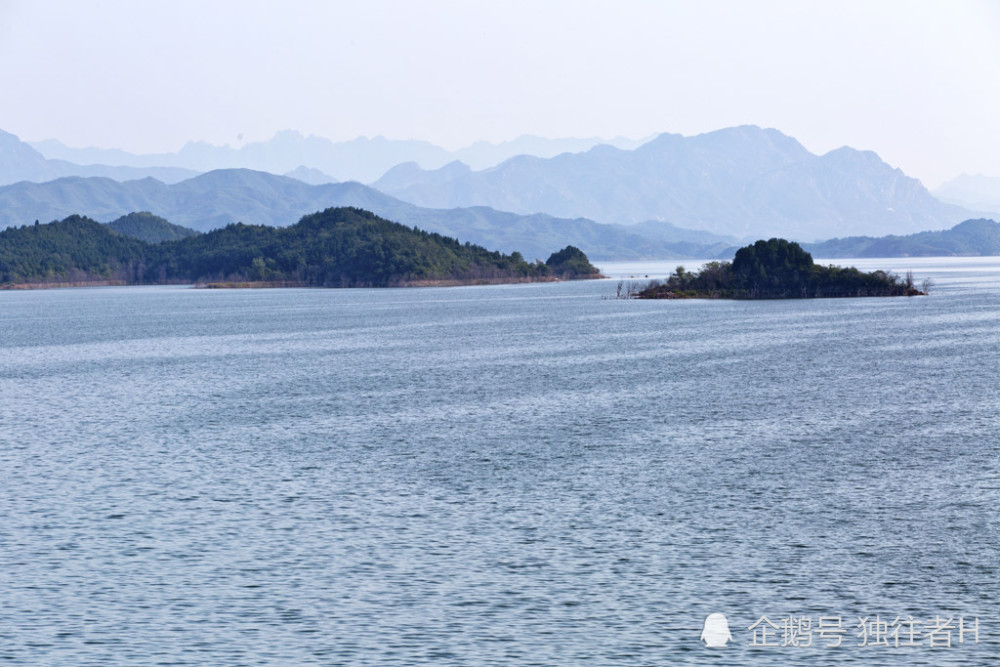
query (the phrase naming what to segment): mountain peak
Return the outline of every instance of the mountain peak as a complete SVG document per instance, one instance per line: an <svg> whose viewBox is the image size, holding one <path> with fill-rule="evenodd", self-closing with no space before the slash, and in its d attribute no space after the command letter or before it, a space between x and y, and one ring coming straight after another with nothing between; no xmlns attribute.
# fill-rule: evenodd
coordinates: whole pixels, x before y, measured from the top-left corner
<svg viewBox="0 0 1000 667"><path fill-rule="evenodd" d="M377 181L371 185L377 189L386 192L391 192L405 189L414 185L432 183L441 185L471 173L470 167L459 160L454 160L435 170L425 170L416 163L411 161L398 164L390 169Z"/></svg>
<svg viewBox="0 0 1000 667"><path fill-rule="evenodd" d="M0 129L0 145L19 143L22 143L18 136Z"/></svg>
<svg viewBox="0 0 1000 667"><path fill-rule="evenodd" d="M819 159L843 168L860 168L891 171L900 171L884 162L876 152L869 150L860 150L846 145L822 154Z"/></svg>
<svg viewBox="0 0 1000 667"><path fill-rule="evenodd" d="M734 236L782 236L803 241L848 233L897 233L939 228L970 216L965 212L937 201L918 182L883 162L875 152L844 148L817 157L795 139L773 128L744 125L687 137L666 133L633 150L618 151L604 147L547 158L520 155L492 168L445 180L430 177L432 172L414 171L404 183L377 182L374 186L413 204L436 208L487 206L520 214L546 213L565 218L582 217L609 223L634 223L659 218L684 227Z"/></svg>
<svg viewBox="0 0 1000 667"><path fill-rule="evenodd" d="M321 170L300 165L296 168L284 174L284 176L298 180L311 185L318 185L330 183L336 183L338 180L331 177Z"/></svg>

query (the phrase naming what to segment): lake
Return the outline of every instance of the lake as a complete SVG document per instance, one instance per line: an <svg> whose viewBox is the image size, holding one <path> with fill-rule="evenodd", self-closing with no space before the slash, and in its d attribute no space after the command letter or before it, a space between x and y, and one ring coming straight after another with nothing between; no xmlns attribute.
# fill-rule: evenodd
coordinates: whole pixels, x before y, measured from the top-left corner
<svg viewBox="0 0 1000 667"><path fill-rule="evenodd" d="M178 286L0 292L0 661L10 664L629 665L734 664L981 665L1000 657L1000 258L857 260L860 269L891 268L936 283L929 297L784 301L631 301L612 299L618 277L663 276L679 263L602 265L612 279L577 283L418 289L197 290ZM732 641L709 649L700 639L710 613L725 614Z"/></svg>

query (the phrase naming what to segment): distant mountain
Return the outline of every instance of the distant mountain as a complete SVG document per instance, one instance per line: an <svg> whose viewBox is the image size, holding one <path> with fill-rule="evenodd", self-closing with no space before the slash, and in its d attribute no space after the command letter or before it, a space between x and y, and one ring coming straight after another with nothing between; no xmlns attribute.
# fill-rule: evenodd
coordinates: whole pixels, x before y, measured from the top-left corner
<svg viewBox="0 0 1000 667"><path fill-rule="evenodd" d="M455 160L463 162L472 168L479 170L494 166L506 160L519 155L527 155L548 158L565 153L577 153L586 151L598 145L609 145L620 149L631 150L653 139L655 135L639 139L620 137L608 140L595 137L581 138L548 139L532 135L524 135L508 142L494 143L482 141L458 150L453 153Z"/></svg>
<svg viewBox="0 0 1000 667"><path fill-rule="evenodd" d="M450 151L425 141L387 139L383 137L361 138L340 142L287 130L277 133L271 140L249 143L239 148L216 146L203 142L190 142L176 153L138 155L115 149L72 148L52 139L30 144L46 157L81 164L109 164L146 168L167 166L202 172L221 169L245 168L279 174L286 174L300 167L319 170L332 180L370 182L376 180L392 167L405 162L413 162L426 169L436 169L458 159L478 169L493 166L515 155L526 154L550 157L561 153L583 151L601 143L632 149L645 141L619 137L606 142L598 138L576 139L547 139L526 135L512 141L495 144L482 141L456 151Z"/></svg>
<svg viewBox="0 0 1000 667"><path fill-rule="evenodd" d="M108 228L119 234L141 240L147 243L155 244L167 241L179 240L198 235L199 232L188 228L173 224L160 217L148 212L133 212L106 224Z"/></svg>
<svg viewBox="0 0 1000 667"><path fill-rule="evenodd" d="M794 139L772 129L742 126L690 137L665 134L630 151L599 145L584 153L566 154L547 159L527 156L514 157L493 168L465 173L454 169L451 180L440 170L417 172L408 168L405 180L390 172L373 185L390 195L421 206L443 208L480 205L521 213L543 212L562 217L585 217L606 223L631 223L655 219L686 227L739 237L780 236L806 240L850 233L887 233L943 227L971 216L969 211L937 201L918 181L882 162L876 154L845 147L820 156L812 154Z"/></svg>
<svg viewBox="0 0 1000 667"><path fill-rule="evenodd" d="M1000 255L1000 223L986 219L969 219L947 230L923 232L904 236L892 235L878 238L866 237L855 237L841 238L805 245L806 249L817 257L828 258L903 257L932 256L991 256Z"/></svg>
<svg viewBox="0 0 1000 667"><path fill-rule="evenodd" d="M44 156L14 135L0 130L0 185L26 180L40 182L58 177L53 175L55 169Z"/></svg>
<svg viewBox="0 0 1000 667"><path fill-rule="evenodd" d="M166 183L174 183L198 175L196 171L170 167L156 167L142 168L96 165L81 165L59 160L46 159L43 155L26 143L21 141L15 135L0 131L0 186L22 181L43 182L67 176L102 177L123 181L152 177Z"/></svg>
<svg viewBox="0 0 1000 667"><path fill-rule="evenodd" d="M426 185L443 185L471 174L472 170L467 164L456 160L445 165L435 170L424 170L415 162L411 161L398 164L389 170L377 181L371 184L372 187L383 192L404 191L410 187Z"/></svg>
<svg viewBox="0 0 1000 667"><path fill-rule="evenodd" d="M519 251L530 259L547 257L552 251L570 244L585 250L589 256L600 260L714 256L717 245L728 246L728 241L712 235L682 230L657 222L634 228L599 224L587 219L563 219L543 214L523 215L497 211L484 206L444 210L422 208L396 199L357 182L311 185L295 179L249 170L217 170L171 186L152 179L120 183L104 178L65 178L41 184L19 183L0 188L0 228L49 221L77 214L107 222L133 211L150 211L173 222L203 232L235 222L284 226L307 214L333 206L352 206L369 210L385 218L507 252Z"/></svg>
<svg viewBox="0 0 1000 667"><path fill-rule="evenodd" d="M249 143L239 148L212 145L205 142L188 142L176 153L137 155L122 151L91 148L69 148L54 139L33 144L48 157L81 162L101 162L140 167L163 166L180 167L202 172L224 169L243 168L279 174L287 173L302 167L318 170L336 180L373 180L393 165L408 160L417 160L422 164L438 167L452 159L447 151L428 142L416 141L392 141L382 137L364 138L338 143L319 137L302 135L293 131L281 131L268 141Z"/></svg>
<svg viewBox="0 0 1000 667"><path fill-rule="evenodd" d="M942 201L978 210L996 212L1000 212L1000 177L992 177L981 175L974 175L963 174L937 188L932 193Z"/></svg>
<svg viewBox="0 0 1000 667"><path fill-rule="evenodd" d="M318 169L302 166L300 166L295 169L284 174L286 176L303 182L312 185L319 185L339 182Z"/></svg>
<svg viewBox="0 0 1000 667"><path fill-rule="evenodd" d="M152 244L117 234L105 226L82 216L71 216L61 221L8 229L0 233L0 284L11 286L105 282L132 284L156 284L214 282L263 282L271 285L340 287L405 285L444 281L448 283L500 283L600 277L583 252L571 246L551 255L546 262L527 263L518 252L508 255L392 222L356 208L331 208L302 218L298 223L282 228L238 224L168 243Z"/></svg>

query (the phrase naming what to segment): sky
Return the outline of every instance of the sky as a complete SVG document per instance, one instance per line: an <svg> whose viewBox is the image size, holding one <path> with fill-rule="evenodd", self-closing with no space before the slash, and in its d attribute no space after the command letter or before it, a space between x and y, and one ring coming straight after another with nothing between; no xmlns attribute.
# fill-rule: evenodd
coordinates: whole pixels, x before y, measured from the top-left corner
<svg viewBox="0 0 1000 667"><path fill-rule="evenodd" d="M364 136L427 140L453 150L479 140L498 142L529 134L550 137L643 137L663 132L691 135L745 123L777 128L818 154L846 145L872 151L932 188L962 172L1000 176L1000 3L987 0L691 1L540 1L455 2L443 0L262 1L246 0L0 0L0 128L31 142L55 137L67 145L118 148L140 153L177 151L189 139L236 146L290 129L339 141Z"/></svg>

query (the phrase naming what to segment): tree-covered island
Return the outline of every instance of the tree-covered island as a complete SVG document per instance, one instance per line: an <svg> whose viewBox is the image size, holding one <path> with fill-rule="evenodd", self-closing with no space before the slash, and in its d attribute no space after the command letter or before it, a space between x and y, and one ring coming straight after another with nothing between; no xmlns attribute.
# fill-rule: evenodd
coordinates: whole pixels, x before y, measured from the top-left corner
<svg viewBox="0 0 1000 667"><path fill-rule="evenodd" d="M710 262L697 272L687 272L681 266L665 281L652 281L648 287L638 292L635 296L642 299L715 298L730 299L771 299L923 295L927 292L917 289L910 274L903 278L884 271L862 272L853 267L847 268L816 265L811 255L794 242L773 238L766 241L762 240L738 250L732 262Z"/></svg>
<svg viewBox="0 0 1000 667"><path fill-rule="evenodd" d="M134 217L115 228L77 215L56 222L9 228L0 233L0 286L13 287L94 284L199 284L218 287L261 286L372 287L393 286L510 283L597 278L602 276L581 251L571 245L551 255L547 261L527 262L520 253L505 254L392 222L358 208L332 208L307 216L288 228L237 223L203 234L194 233L182 238L166 221L149 215ZM152 244L142 238L172 238Z"/></svg>

